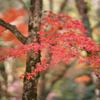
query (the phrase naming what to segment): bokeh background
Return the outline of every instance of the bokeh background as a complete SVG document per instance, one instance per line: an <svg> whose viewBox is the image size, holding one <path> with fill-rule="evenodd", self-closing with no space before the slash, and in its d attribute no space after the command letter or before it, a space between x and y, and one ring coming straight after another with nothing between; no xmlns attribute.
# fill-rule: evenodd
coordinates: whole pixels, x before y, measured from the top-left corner
<svg viewBox="0 0 100 100"><path fill-rule="evenodd" d="M100 98L96 97L96 90L97 84L98 82L97 77L92 75L92 71L89 66L90 65L84 64L86 63L78 64L76 60L75 62L71 63L67 65L63 63L62 62L54 66L53 66L48 70L44 72L43 73L39 80L39 91L41 100L100 100ZM73 18L80 19L82 20L85 26L89 32L89 36L98 44L100 43L100 0L42 0L44 1L43 5L43 10L50 10L56 13L62 13L60 12L66 13L73 17ZM25 67L25 63L26 59L25 54L21 56L16 58L9 58L4 61L0 61L0 100L21 100L21 97L23 89L23 81L24 80L20 79L20 75L24 73ZM10 23L16 25L19 30L24 33L25 36L29 35L28 34L28 30L27 26L28 20L28 10L30 6L29 4L29 0L0 0L0 18L1 18ZM9 47L16 48L19 43L20 45L20 42L15 38L11 32L5 29L0 26L0 34L3 33L0 36L0 55L6 55L2 48L1 50L2 47L9 48Z"/></svg>

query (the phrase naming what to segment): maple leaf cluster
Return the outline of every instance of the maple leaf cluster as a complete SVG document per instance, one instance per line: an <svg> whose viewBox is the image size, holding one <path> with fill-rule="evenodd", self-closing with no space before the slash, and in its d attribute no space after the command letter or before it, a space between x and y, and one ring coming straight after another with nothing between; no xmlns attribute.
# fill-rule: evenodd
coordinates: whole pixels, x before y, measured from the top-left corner
<svg viewBox="0 0 100 100"><path fill-rule="evenodd" d="M100 49L100 45L98 45L89 37L85 34L86 32L86 28L85 30L84 26L80 20L78 20L74 19L66 14L60 13L62 14L57 14L50 12L46 12L44 16L42 18L40 27L40 31L38 31L40 42L40 44L35 44L38 45L34 47L37 47L36 52L39 50L44 51L44 49L48 51L46 53L50 54L49 55L49 57L46 57L42 58L40 63L37 63L36 68L32 72L27 74L27 78L29 79L33 76L42 71L47 69L51 66L56 64L60 62L63 62L67 64L76 59L78 59L79 63L83 63L84 62L91 65L94 69L98 67L100 64L100 54L99 56ZM84 54L85 52L85 56Z"/></svg>
<svg viewBox="0 0 100 100"><path fill-rule="evenodd" d="M52 12L45 12L42 17L41 19L41 23L39 31L37 33L39 36L39 43L33 43L25 45L21 44L18 48L10 48L5 51L9 54L1 57L0 56L0 60L4 59L8 57L16 57L26 53L30 50L33 50L35 54L36 53L40 50L42 55L42 53L45 49L49 55L49 57L41 57L41 62L40 62L36 64L36 68L30 73L27 73L27 78L29 79L33 76L42 71L47 69L52 65L54 65L60 62L63 62L67 64L74 60L74 59L78 59L79 62L84 62L90 64L96 68L96 67L100 66L100 45L98 45L89 37L84 33L86 33L86 29L84 27L83 23L79 20L77 20L68 15L63 13L57 14L56 14ZM84 54L85 52L85 56Z"/></svg>

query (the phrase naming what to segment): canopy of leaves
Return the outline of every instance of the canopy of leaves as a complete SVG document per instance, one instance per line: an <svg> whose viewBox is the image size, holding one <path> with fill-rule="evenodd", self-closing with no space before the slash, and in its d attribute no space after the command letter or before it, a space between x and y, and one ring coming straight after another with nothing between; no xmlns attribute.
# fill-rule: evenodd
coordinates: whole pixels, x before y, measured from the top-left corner
<svg viewBox="0 0 100 100"><path fill-rule="evenodd" d="M9 57L16 57L26 53L30 50L33 50L36 54L40 49L41 53L45 50L47 50L47 53L49 53L49 58L46 57L42 58L41 57L41 62L37 63L36 68L31 73L27 73L27 78L29 79L33 76L42 71L47 69L48 68L52 65L54 65L62 61L63 62L67 64L71 61L77 58L78 58L79 62L85 62L90 64L93 66L98 67L99 64L100 66L100 54L99 56L100 49L100 45L98 45L90 38L85 34L86 32L84 26L80 20L77 20L73 18L66 14L60 13L61 14L56 14L52 12L47 12L44 12L42 18L41 17L41 22L40 29L37 34L39 35L39 39L40 43L33 43L25 45L22 44L17 47L19 48L7 48L2 50L8 53L6 54L8 55L0 56L0 60L3 60ZM84 54L85 52L85 56Z"/></svg>

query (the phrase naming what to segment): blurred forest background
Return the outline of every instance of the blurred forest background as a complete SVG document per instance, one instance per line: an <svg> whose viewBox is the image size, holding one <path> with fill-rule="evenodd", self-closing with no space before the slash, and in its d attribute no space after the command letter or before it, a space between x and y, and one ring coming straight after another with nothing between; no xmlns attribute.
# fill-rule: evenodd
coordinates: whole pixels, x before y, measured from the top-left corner
<svg viewBox="0 0 100 100"><path fill-rule="evenodd" d="M66 65L62 63L60 63L55 66L53 66L48 70L44 72L39 81L40 96L41 100L100 100L100 94L98 98L96 92L98 79L94 76L91 74L91 70L88 66L88 65L83 63L81 64L77 64L77 62L75 62L68 65ZM100 0L42 0L44 1L43 5L43 10L51 10L56 13L64 12L77 19L81 19L83 21L84 25L88 31L88 35L98 44L100 43ZM2 62L0 62L0 100L21 100L23 81L23 80L19 78L22 73L23 75L25 68L25 61L26 59L25 55L22 56L15 59L13 58L9 58ZM29 0L0 0L0 18L4 19L4 20L17 26L17 28L27 36L28 30L27 28L28 18ZM3 33L0 37L0 54L6 55L6 53L2 52L1 46L2 47L12 47L16 48L18 44L20 44L21 43L17 40L15 38L9 31L1 27L0 28L0 34Z"/></svg>

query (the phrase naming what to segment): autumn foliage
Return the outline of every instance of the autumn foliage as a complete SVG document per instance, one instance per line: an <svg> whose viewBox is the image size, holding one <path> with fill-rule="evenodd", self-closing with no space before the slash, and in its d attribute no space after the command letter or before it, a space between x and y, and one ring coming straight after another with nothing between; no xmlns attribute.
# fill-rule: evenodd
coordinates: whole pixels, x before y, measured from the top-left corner
<svg viewBox="0 0 100 100"><path fill-rule="evenodd" d="M27 36L28 34L28 29L27 25L24 20L26 20L24 18L27 14L25 10L21 8L20 9L16 8L11 8L5 11L0 14L0 18L1 18L8 23L10 23L16 25L16 26L20 32L22 32L23 35ZM17 42L19 42L16 38L12 33L13 32L9 32L11 31L5 29L4 27L0 26L0 37L5 41L12 41L17 44L19 43Z"/></svg>
<svg viewBox="0 0 100 100"><path fill-rule="evenodd" d="M1 49L8 53L7 54L7 55L0 56L0 60L4 60L9 57L17 57L27 53L29 50L33 50L36 54L39 51L41 51L41 55L44 50L47 50L47 52L49 55L49 57L41 57L41 62L40 62L36 64L36 68L30 73L27 73L26 75L28 79L40 72L47 69L52 65L54 65L60 62L63 62L67 64L74 60L74 59L78 59L79 63L85 62L86 63L91 65L94 69L98 67L100 64L100 53L99 55L100 49L100 45L98 45L89 37L85 34L86 32L84 26L80 20L77 20L68 15L63 13L57 14L50 12L46 11L48 12L44 12L41 19L41 23L40 28L38 32L39 38L39 43L33 43L24 45L22 44L18 44L17 48L7 48ZM18 26L19 30L22 32L22 33L27 31L23 30L21 31L21 29L26 29L27 25L25 24L21 24L21 27ZM13 16L11 16L9 20L9 18L4 18L5 20L9 22L13 20ZM22 15L20 13L16 13L15 18L18 14L18 16ZM0 31L4 30L1 27L0 26ZM10 38L10 34L8 37ZM13 11L12 9L11 11Z"/></svg>

